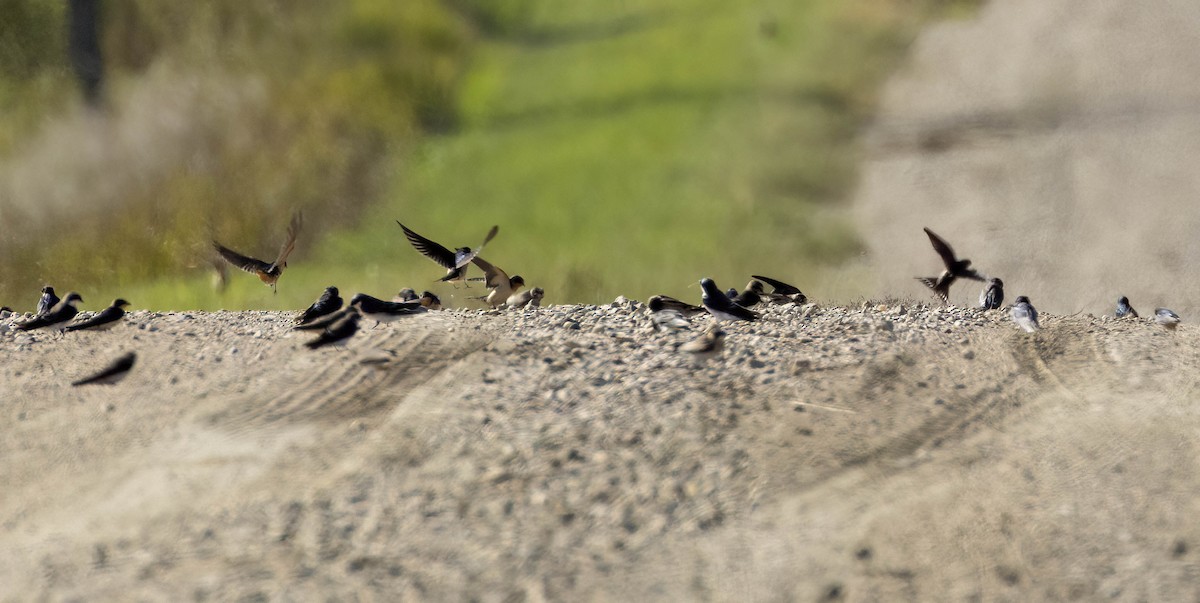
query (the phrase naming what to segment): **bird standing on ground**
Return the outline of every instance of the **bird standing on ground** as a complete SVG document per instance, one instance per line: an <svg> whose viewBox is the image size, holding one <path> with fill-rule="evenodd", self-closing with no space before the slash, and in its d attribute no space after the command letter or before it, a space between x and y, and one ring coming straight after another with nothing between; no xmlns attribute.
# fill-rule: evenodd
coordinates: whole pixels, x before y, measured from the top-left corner
<svg viewBox="0 0 1200 603"><path fill-rule="evenodd" d="M1169 330L1175 330L1181 321L1181 318L1172 310L1165 308L1156 308L1155 313L1155 319L1157 323Z"/></svg>
<svg viewBox="0 0 1200 603"><path fill-rule="evenodd" d="M421 306L420 301L406 302L388 302L359 292L351 298L349 305L357 310L363 317L373 319L378 324L384 322L391 322L401 318L427 312L426 308Z"/></svg>
<svg viewBox="0 0 1200 603"><path fill-rule="evenodd" d="M52 286L46 285L41 290L41 294L36 309L35 316L42 316L49 312L53 307L59 303L60 299L56 294Z"/></svg>
<svg viewBox="0 0 1200 603"><path fill-rule="evenodd" d="M522 308L527 306L540 307L544 294L544 290L538 286L529 290L514 295L505 302L506 307L513 308Z"/></svg>
<svg viewBox="0 0 1200 603"><path fill-rule="evenodd" d="M130 304L126 300L118 298L113 301L111 305L98 313L85 320L67 325L63 330L66 332L91 329L92 330L107 330L115 327L127 312L123 309Z"/></svg>
<svg viewBox="0 0 1200 603"><path fill-rule="evenodd" d="M980 281L985 281L984 277L970 267L971 261L967 259L958 260L948 243L928 228L924 228L934 249L941 258L945 266L944 270L938 277L915 277L931 289L945 302L949 302L948 296L950 287L957 278L968 278Z"/></svg>
<svg viewBox="0 0 1200 603"><path fill-rule="evenodd" d="M525 284L524 279L519 275L509 276L501 269L487 262L480 257L476 256L472 260L485 274L484 280L486 287L490 290L488 295L483 298L492 308L497 308L506 303L509 298L520 288Z"/></svg>
<svg viewBox="0 0 1200 603"><path fill-rule="evenodd" d="M782 304L787 303L803 304L807 302L807 298L800 289L787 283L768 277L757 275L752 275L752 278L771 286L774 290L770 293L764 294L759 290L760 296L766 297L774 303Z"/></svg>
<svg viewBox="0 0 1200 603"><path fill-rule="evenodd" d="M1026 296L1019 296L1015 301L1010 313L1015 323L1027 332L1034 332L1040 328L1038 321L1038 313Z"/></svg>
<svg viewBox="0 0 1200 603"><path fill-rule="evenodd" d="M749 309L762 301L762 294L766 291L763 283L756 280L750 280L743 291L734 296L733 300L736 304Z"/></svg>
<svg viewBox="0 0 1200 603"><path fill-rule="evenodd" d="M273 293L277 292L276 285L284 270L287 266L287 259L294 250L296 240L302 225L302 216L301 212L296 212L290 221L287 233L287 238L274 262L269 263L258 259L243 255L224 246L215 240L212 241L213 247L224 260L230 264L245 271L256 275L265 284L272 288Z"/></svg>
<svg viewBox="0 0 1200 603"><path fill-rule="evenodd" d="M1127 317L1138 318L1139 316L1135 309L1131 306L1127 297L1123 296L1118 298L1115 314L1115 318L1125 318Z"/></svg>
<svg viewBox="0 0 1200 603"><path fill-rule="evenodd" d="M722 293L713 280L708 278L703 278L700 282L703 291L702 304L706 310L719 320L742 320L753 321L759 319L759 315L755 312L737 304L726 295Z"/></svg>
<svg viewBox="0 0 1200 603"><path fill-rule="evenodd" d="M437 311L443 308L440 297L429 291L423 291L419 298L417 298L421 306L429 310Z"/></svg>
<svg viewBox="0 0 1200 603"><path fill-rule="evenodd" d="M305 343L305 348L314 349L326 346L342 347L358 331L360 315L356 307L352 305L339 319L335 321L319 334L317 338Z"/></svg>
<svg viewBox="0 0 1200 603"><path fill-rule="evenodd" d="M723 349L726 332L721 329L714 323L702 334L698 337L679 346L676 351L693 354L695 358L702 360L706 360L714 356L720 355Z"/></svg>
<svg viewBox="0 0 1200 603"><path fill-rule="evenodd" d="M392 300L394 302L406 302L419 300L419 297L413 288L402 288Z"/></svg>
<svg viewBox="0 0 1200 603"><path fill-rule="evenodd" d="M120 381L126 377L134 365L136 360L136 353L130 352L117 359L104 369L90 376L75 381L70 385L77 386L95 384L111 385Z"/></svg>
<svg viewBox="0 0 1200 603"><path fill-rule="evenodd" d="M78 314L76 304L83 301L81 296L75 292L70 292L62 299L48 312L32 319L16 325L17 329L25 331L44 328L61 329Z"/></svg>
<svg viewBox="0 0 1200 603"><path fill-rule="evenodd" d="M1000 309L1004 298L1003 283L1001 279L997 278L992 278L989 283L980 296L980 307L985 310Z"/></svg>
<svg viewBox="0 0 1200 603"><path fill-rule="evenodd" d="M687 317L707 312L703 306L692 305L672 297L661 295L656 295L651 297L647 301L647 305L651 312L658 312L664 310L673 310Z"/></svg>
<svg viewBox="0 0 1200 603"><path fill-rule="evenodd" d="M326 288L316 301L312 304L297 317L296 322L299 325L304 325L335 312L341 308L344 300L340 297L338 287L331 286Z"/></svg>
<svg viewBox="0 0 1200 603"><path fill-rule="evenodd" d="M447 274L438 281L454 283L464 282L468 264L479 254L487 243L495 237L498 232L498 226L493 226L481 244L474 250L468 247L460 247L453 251L433 241L422 236L408 228L397 220L406 237L416 250L443 267L447 269Z"/></svg>

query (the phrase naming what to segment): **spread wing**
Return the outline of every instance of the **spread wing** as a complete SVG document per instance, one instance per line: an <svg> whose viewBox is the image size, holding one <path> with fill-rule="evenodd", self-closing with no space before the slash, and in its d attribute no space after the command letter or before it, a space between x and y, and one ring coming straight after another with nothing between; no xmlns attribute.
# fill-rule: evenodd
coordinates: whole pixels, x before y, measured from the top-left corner
<svg viewBox="0 0 1200 603"><path fill-rule="evenodd" d="M986 277L975 270L970 270L960 271L955 274L956 277L965 278L976 280L982 282L987 282L988 279Z"/></svg>
<svg viewBox="0 0 1200 603"><path fill-rule="evenodd" d="M486 244L495 237L498 232L498 225L494 225L490 230L481 244L476 248L468 253L457 253L455 257L455 268L461 268L471 262L482 250Z"/></svg>
<svg viewBox="0 0 1200 603"><path fill-rule="evenodd" d="M456 268L456 260L455 253L440 244L426 238L413 231L401 223L397 219L397 223L403 230L406 237L416 250L448 270Z"/></svg>
<svg viewBox="0 0 1200 603"><path fill-rule="evenodd" d="M268 271L272 265L261 260L243 255L224 246L214 240L213 247L222 258L232 265L247 272L255 274Z"/></svg>
<svg viewBox="0 0 1200 603"><path fill-rule="evenodd" d="M928 236L933 247L943 261L947 269L951 269L957 260L955 255L952 249L946 241L926 227L924 230Z"/></svg>
<svg viewBox="0 0 1200 603"><path fill-rule="evenodd" d="M288 228L288 236L286 241L281 248L279 255L273 264L275 266L282 266L286 264L287 259L294 250L296 240L302 225L303 220L301 212L296 212L292 217L291 221Z"/></svg>
<svg viewBox="0 0 1200 603"><path fill-rule="evenodd" d="M797 287L765 276L752 275L753 278L763 282L773 287L773 292L777 294L790 295L802 293Z"/></svg>
<svg viewBox="0 0 1200 603"><path fill-rule="evenodd" d="M485 286L490 289L495 288L503 284L508 284L511 278L501 269L487 262L480 257L476 256L471 261L485 272Z"/></svg>

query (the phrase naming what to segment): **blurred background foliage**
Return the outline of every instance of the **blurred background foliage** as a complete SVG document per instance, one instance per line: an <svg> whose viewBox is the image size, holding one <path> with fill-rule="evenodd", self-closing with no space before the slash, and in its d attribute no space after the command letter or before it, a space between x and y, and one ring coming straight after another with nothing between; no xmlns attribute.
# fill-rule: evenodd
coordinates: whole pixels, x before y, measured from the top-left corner
<svg viewBox="0 0 1200 603"><path fill-rule="evenodd" d="M383 0L166 3L153 0L104 0L101 35L106 81L102 108L84 107L65 56L64 2L6 0L0 40L0 301L27 310L42 282L81 291L94 307L119 293L144 308L300 308L330 283L387 297L401 287L428 288L442 270L408 247L393 219L449 246L474 245L492 223L502 228L484 256L548 292L549 302L598 302L622 294L638 298L658 292L697 297L690 285L705 275L738 287L754 272L793 281L822 299L855 294L852 264L860 250L845 202L854 183L858 133L871 115L879 87L923 22L970 9L970 2L925 0L647 0L638 2L523 0ZM305 229L277 296L244 273L230 274L228 289L214 289L210 238L266 260L274 259L292 211L305 212ZM439 290L462 306L471 290Z"/></svg>

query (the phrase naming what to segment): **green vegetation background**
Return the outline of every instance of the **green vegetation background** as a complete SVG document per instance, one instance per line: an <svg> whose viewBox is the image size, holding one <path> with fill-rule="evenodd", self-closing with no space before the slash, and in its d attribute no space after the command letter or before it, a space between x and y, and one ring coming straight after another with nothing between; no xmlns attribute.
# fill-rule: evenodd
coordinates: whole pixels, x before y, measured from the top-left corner
<svg viewBox="0 0 1200 603"><path fill-rule="evenodd" d="M493 223L502 228L483 256L546 291L548 303L607 301L620 294L641 299L656 292L698 298L697 279L709 275L725 286L742 286L752 272L791 281L822 300L861 292L853 265L860 248L846 205L855 177L858 134L872 113L879 87L923 22L963 11L969 2L925 0L572 0L384 0L167 3L150 0L109 0L104 4L103 47L107 68L106 106L98 111L82 107L64 53L63 3L12 0L0 31L0 301L28 311L42 282L83 293L91 309L118 295L150 309L301 308L330 284L387 298L401 287L430 288L458 306L480 291L431 284L443 271L407 245L394 219L448 246L475 245ZM292 210L305 212L305 228L276 295L250 275L232 272L224 289L215 288L210 237L261 259L274 259Z"/></svg>

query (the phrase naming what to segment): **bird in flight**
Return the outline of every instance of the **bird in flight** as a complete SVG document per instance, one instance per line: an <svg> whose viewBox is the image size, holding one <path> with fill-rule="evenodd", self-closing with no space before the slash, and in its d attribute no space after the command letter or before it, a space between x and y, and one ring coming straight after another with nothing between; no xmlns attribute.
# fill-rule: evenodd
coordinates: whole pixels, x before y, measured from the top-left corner
<svg viewBox="0 0 1200 603"><path fill-rule="evenodd" d="M479 254L487 243L495 237L498 232L498 226L493 226L481 244L473 250L468 247L460 247L453 251L413 231L397 220L397 224L402 228L406 237L416 250L441 266L447 269L447 274L438 281L454 283L464 282L468 264Z"/></svg>
<svg viewBox="0 0 1200 603"><path fill-rule="evenodd" d="M520 288L525 284L523 277L515 275L510 278L503 270L487 262L480 257L476 256L471 261L484 271L485 275L484 279L486 287L490 290L489 294L483 298L492 308L500 307Z"/></svg>
<svg viewBox="0 0 1200 603"><path fill-rule="evenodd" d="M214 248L224 260L230 264L247 272L257 275L263 283L269 286L276 292L276 284L287 265L287 259L294 249L296 240L302 225L302 216L301 212L296 212L293 216L289 225L286 240L274 262L269 262L243 255L224 246L215 240L212 241Z"/></svg>
<svg viewBox="0 0 1200 603"><path fill-rule="evenodd" d="M938 277L915 277L931 289L945 302L949 302L948 296L950 287L957 278L967 278L984 282L986 278L970 267L971 261L967 259L958 260L953 250L947 242L926 227L924 230L935 250L941 258L945 266L945 270Z"/></svg>

